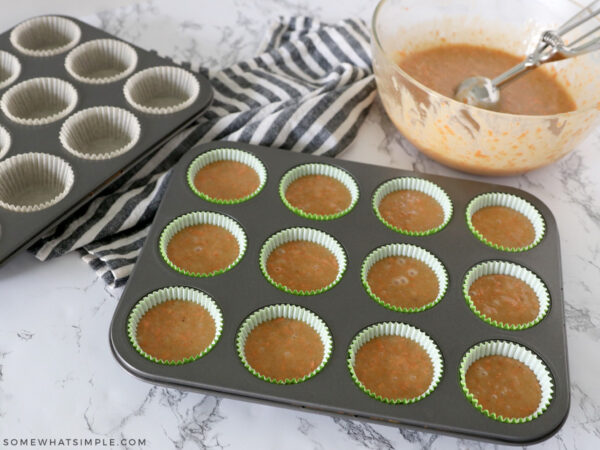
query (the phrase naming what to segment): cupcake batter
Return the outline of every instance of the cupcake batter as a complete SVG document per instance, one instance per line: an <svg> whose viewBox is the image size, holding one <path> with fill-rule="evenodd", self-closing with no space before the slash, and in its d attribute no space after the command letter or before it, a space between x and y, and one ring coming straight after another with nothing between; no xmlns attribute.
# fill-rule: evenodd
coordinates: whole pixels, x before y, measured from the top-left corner
<svg viewBox="0 0 600 450"><path fill-rule="evenodd" d="M345 185L332 177L323 175L306 175L292 182L288 187L285 193L286 200L293 206L307 213L311 213L321 215L330 215L338 213L348 208L351 203L351 194Z"/></svg>
<svg viewBox="0 0 600 450"><path fill-rule="evenodd" d="M444 218L443 210L440 204L432 197L422 192L413 190L398 190L386 195L381 201L379 205L379 211L385 221L397 228L407 231L418 232L424 232L435 228L443 224Z"/></svg>
<svg viewBox="0 0 600 450"><path fill-rule="evenodd" d="M483 407L491 412L506 418L523 418L535 413L541 401L541 389L538 381L532 370L524 364L512 358L496 355L492 355L477 360L468 369L466 375L466 385L469 390Z"/></svg>
<svg viewBox="0 0 600 450"><path fill-rule="evenodd" d="M211 343L215 337L216 329L213 319L204 307L194 302L175 299L166 301L155 306L148 310L140 320L138 324L136 336L139 345L147 354L164 361L180 361L186 358L198 355L204 351Z"/></svg>
<svg viewBox="0 0 600 450"><path fill-rule="evenodd" d="M501 323L512 325L526 324L534 320L539 312L539 301L533 289L525 282L515 277L507 275L494 274L480 277L473 282L468 292L477 310L486 316Z"/></svg>
<svg viewBox="0 0 600 450"><path fill-rule="evenodd" d="M280 283L290 289L300 291L311 291L324 288L336 280L339 268L336 258L329 250L322 245L307 241L292 241L277 247L267 258L266 266L268 274L275 282Z"/></svg>
<svg viewBox="0 0 600 450"><path fill-rule="evenodd" d="M244 349L246 359L250 366L259 373L267 377L282 381L288 379L298 379L308 375L321 364L324 354L324 347L318 334L311 326L299 320L284 318L277 318L257 325L248 335Z"/></svg>
<svg viewBox="0 0 600 450"><path fill-rule="evenodd" d="M221 227L207 224L202 224L184 228L173 236L167 246L167 256L170 261L180 268L196 274L208 274L226 268L235 261L239 254L239 245L233 234Z"/></svg>
<svg viewBox="0 0 600 450"><path fill-rule="evenodd" d="M247 165L236 161L222 160L209 164L198 171L194 178L194 184L197 190L211 198L225 200L232 200L241 199L254 193L261 183L258 175L254 169Z"/></svg>
<svg viewBox="0 0 600 450"><path fill-rule="evenodd" d="M417 397L425 392L430 385L433 377L433 366L430 358L422 346L410 339L398 336L381 336L370 340L359 349L355 356L354 370L357 377L365 387L376 394L389 399L409 399Z"/></svg>
<svg viewBox="0 0 600 450"><path fill-rule="evenodd" d="M523 58L503 51L470 44L445 44L409 54L399 58L399 66L411 76L426 86L443 95L452 98L456 89L464 79L474 76L484 76L492 79L517 64L522 63ZM546 115L562 113L576 110L576 104L563 86L546 70L538 68L503 86L500 99L499 112L524 115Z"/></svg>
<svg viewBox="0 0 600 450"><path fill-rule="evenodd" d="M367 282L372 292L384 302L397 307L410 308L419 308L432 302L437 298L439 291L439 284L436 275L428 265L414 258L401 256L392 256L380 260L371 267L367 275Z"/></svg>
<svg viewBox="0 0 600 450"><path fill-rule="evenodd" d="M492 243L507 248L513 249L526 247L534 242L535 236L535 231L531 222L525 215L511 208L500 206L491 206L480 209L472 215L471 221L474 228L486 239Z"/></svg>

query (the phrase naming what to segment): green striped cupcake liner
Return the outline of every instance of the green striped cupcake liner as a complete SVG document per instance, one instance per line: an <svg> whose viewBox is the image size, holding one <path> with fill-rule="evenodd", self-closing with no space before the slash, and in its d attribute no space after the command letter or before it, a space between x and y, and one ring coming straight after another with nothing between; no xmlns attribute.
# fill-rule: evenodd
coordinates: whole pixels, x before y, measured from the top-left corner
<svg viewBox="0 0 600 450"><path fill-rule="evenodd" d="M263 163L255 156L247 152L233 148L219 148L203 153L193 160L188 169L187 174L187 182L191 190L198 196L207 201L218 204L235 204L247 201L259 194L265 186L267 178L267 171ZM194 179L199 170L208 165L220 161L235 161L246 165L253 169L257 174L259 178L259 185L255 191L244 197L237 199L220 199L211 197L197 189L194 183Z"/></svg>
<svg viewBox="0 0 600 450"><path fill-rule="evenodd" d="M220 309L213 299L201 291L187 287L176 286L178 287L167 287L154 291L147 295L135 305L129 316L127 327L127 332L131 343L138 353L148 360L161 364L168 365L181 365L193 361L202 357L212 350L218 341L221 335L223 327L223 317ZM215 327L215 335L211 343L199 354L175 361L158 359L144 351L140 346L137 340L137 326L144 315L152 308L169 300L182 300L196 303L203 307L210 315L214 321Z"/></svg>
<svg viewBox="0 0 600 450"><path fill-rule="evenodd" d="M366 291L371 298L381 305L391 310L406 313L414 313L423 311L431 308L441 301L445 294L448 284L448 275L443 265L438 258L426 250L417 246L408 244L388 244L372 251L365 259L361 268L361 281ZM388 257L397 257L408 257L416 259L424 263L433 270L438 280L439 289L437 297L431 302L420 307L404 307L390 304L383 300L373 292L367 280L369 271L376 262Z"/></svg>
<svg viewBox="0 0 600 450"><path fill-rule="evenodd" d="M389 228L399 233L412 236L424 236L433 234L442 230L449 222L452 216L453 208L450 198L444 190L432 182L424 179L411 177L403 177L390 180L384 183L375 191L372 201L373 210L380 221ZM385 197L391 193L400 190L408 190L419 191L431 197L439 203L442 208L444 216L443 223L434 228L423 231L416 231L406 230L395 226L387 221L381 214L379 210L380 203Z"/></svg>
<svg viewBox="0 0 600 450"><path fill-rule="evenodd" d="M328 234L322 231L315 229L303 227L296 227L294 228L285 229L274 234L263 244L259 258L260 269L267 280L274 286L288 293L303 296L320 294L334 287L341 279L345 271L347 262L346 254L341 244ZM296 241L309 241L321 245L330 251L336 259L338 264L338 273L334 281L328 285L319 289L308 291L301 291L290 288L274 280L269 274L266 267L268 258L273 251L278 247L288 242L293 242Z"/></svg>
<svg viewBox="0 0 600 450"><path fill-rule="evenodd" d="M499 422L515 424L529 422L540 416L548 407L552 399L554 390L552 377L545 363L536 355L531 351L523 346L512 342L495 340L483 342L469 349L462 359L459 368L459 381L464 394L477 410L488 417ZM539 405L536 411L530 415L522 418L504 417L488 410L483 407L469 390L466 384L466 374L470 366L476 361L482 358L494 355L498 355L512 358L526 365L535 375L539 383L541 390L541 397Z"/></svg>
<svg viewBox="0 0 600 450"><path fill-rule="evenodd" d="M160 236L159 243L159 251L163 260L174 270L185 275L195 277L208 277L221 274L231 269L238 264L244 255L247 247L247 240L246 235L242 227L234 220L227 216L217 213L206 211L197 211L185 214L174 219L164 228ZM225 268L208 273L199 273L191 272L174 264L169 258L167 254L167 248L170 241L178 232L188 227L205 224L218 226L228 231L234 236L238 243L239 251L237 258L231 264Z"/></svg>
<svg viewBox="0 0 600 450"><path fill-rule="evenodd" d="M286 207L296 214L307 219L318 220L331 220L339 218L349 213L354 207L358 201L359 197L359 190L358 185L352 176L344 170L328 164L316 163L311 163L298 166L290 170L282 177L279 187L279 194L282 201ZM351 196L351 201L349 206L344 210L334 214L324 215L307 212L291 204L287 199L285 194L289 186L298 179L310 175L321 175L330 177L342 183L348 190Z"/></svg>
<svg viewBox="0 0 600 450"><path fill-rule="evenodd" d="M471 200L466 209L466 216L467 226L471 231L480 241L489 246L498 250L509 252L520 252L529 250L539 244L545 233L545 223L542 216L533 205L521 198L511 194L494 192L479 195ZM511 248L492 243L483 236L472 224L472 216L480 209L491 206L501 206L510 208L522 214L529 219L534 229L535 234L534 241L527 246L518 248Z"/></svg>
<svg viewBox="0 0 600 450"><path fill-rule="evenodd" d="M331 355L333 348L333 341L329 330L325 322L314 313L300 306L288 304L277 304L264 307L256 311L246 318L239 329L236 340L236 346L238 355L241 361L248 371L258 378L264 381L275 384L295 384L303 382L313 377L323 369L327 363ZM278 318L284 318L298 320L307 324L316 331L323 345L323 358L318 367L308 374L300 378L295 378L282 380L270 377L259 373L248 362L245 355L245 345L248 337L254 328L263 323Z"/></svg>
<svg viewBox="0 0 600 450"><path fill-rule="evenodd" d="M435 390L441 379L443 372L443 362L441 352L431 337L419 329L408 324L396 322L385 322L372 325L363 330L355 336L350 345L348 351L347 366L353 380L361 391L381 402L391 404L410 404L415 403L430 395ZM433 368L432 380L426 391L417 397L409 398L399 398L391 399L380 395L367 388L360 380L354 370L355 358L357 353L363 345L373 339L382 336L398 336L412 340L419 344L428 355L432 362Z"/></svg>
<svg viewBox="0 0 600 450"><path fill-rule="evenodd" d="M488 261L479 264L470 269L466 275L463 284L463 291L464 297L469 307L480 319L489 324L496 327L508 330L521 330L529 328L540 322L546 315L550 307L550 298L548 290L542 280L532 272L525 268L516 264L505 261ZM501 275L508 275L523 281L532 288L536 295L539 305L539 310L538 314L532 321L521 324L507 324L496 320L479 311L469 295L469 289L476 280L483 276L496 274Z"/></svg>

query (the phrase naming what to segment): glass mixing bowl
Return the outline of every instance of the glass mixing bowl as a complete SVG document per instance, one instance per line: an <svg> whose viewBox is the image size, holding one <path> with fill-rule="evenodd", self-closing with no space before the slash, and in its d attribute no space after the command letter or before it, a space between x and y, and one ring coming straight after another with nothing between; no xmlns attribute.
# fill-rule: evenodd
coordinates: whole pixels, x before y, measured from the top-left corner
<svg viewBox="0 0 600 450"><path fill-rule="evenodd" d="M523 173L552 163L568 153L597 125L600 114L600 51L572 59L547 64L535 70L547 70L565 87L576 103L577 109L567 113L539 116L517 115L495 112L473 107L444 96L428 88L399 68L397 62L403 55L443 43L467 43L505 50L517 55L524 55L533 50L542 31L558 27L582 7L568 0L382 0L375 9L372 24L373 67L380 96L388 116L403 135L426 155L446 165L467 172L491 175L505 175ZM595 18L589 26L598 26L599 22Z"/></svg>

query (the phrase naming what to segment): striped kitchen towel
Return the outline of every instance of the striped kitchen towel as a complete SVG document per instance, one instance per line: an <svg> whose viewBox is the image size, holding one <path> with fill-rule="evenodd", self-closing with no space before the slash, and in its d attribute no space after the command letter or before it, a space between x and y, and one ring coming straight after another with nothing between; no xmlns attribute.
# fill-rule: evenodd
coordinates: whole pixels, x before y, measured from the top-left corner
<svg viewBox="0 0 600 450"><path fill-rule="evenodd" d="M348 19L331 26L307 17L282 17L270 26L257 56L222 70L205 70L214 88L214 101L198 123L179 134L156 153L142 160L90 203L82 207L29 248L39 260L45 260L76 250L107 284L113 287L123 286L132 270L168 181L169 170L189 148L197 144L214 140L230 140L322 155L334 156L344 149L354 138L375 96L375 84L371 67L368 30L364 22Z"/></svg>

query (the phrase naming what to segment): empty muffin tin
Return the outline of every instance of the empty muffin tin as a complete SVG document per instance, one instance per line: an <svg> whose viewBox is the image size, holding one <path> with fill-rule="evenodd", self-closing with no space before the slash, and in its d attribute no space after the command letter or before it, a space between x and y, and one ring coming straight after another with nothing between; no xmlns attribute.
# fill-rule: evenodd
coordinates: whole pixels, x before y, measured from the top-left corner
<svg viewBox="0 0 600 450"><path fill-rule="evenodd" d="M170 182L138 261L114 314L110 330L110 343L117 360L132 374L152 383L287 407L304 408L311 411L471 438L520 445L541 441L555 434L566 419L570 400L558 230L551 211L537 197L510 187L418 173L302 154L238 143L215 142L196 147L183 157L173 171ZM431 394L411 404L388 404L367 395L356 386L347 367L348 350L355 336L370 325L389 321L409 324L425 332L440 349L443 367L441 379ZM240 326L249 315L263 307L274 304L298 305L317 314L330 329L333 345L331 357L319 373L302 383L282 385L266 382L251 374L236 352L236 338ZM463 356L476 345L492 339L521 344L539 357L549 370L553 385L553 394L549 406L539 417L524 423L503 423L488 417L475 408L460 389L459 368ZM223 330L218 342L209 353L192 362L180 365L166 365L150 361L138 353L128 338L128 318L135 305L150 292L169 286L186 286L205 292L217 303L223 314ZM437 304L420 312L404 313L385 308L370 297L361 283L361 267L366 257L375 249L390 243L414 244L434 254L445 267L448 277L445 294ZM292 227L309 227L326 232L344 247L348 265L339 283L320 294L303 296L285 292L270 284L261 272L259 259L262 246L274 233ZM471 311L463 295L463 282L467 273L479 263L493 260L507 261L527 268L543 280L550 296L550 307L545 317L532 327L522 330L502 329L487 323ZM175 218L192 211L212 211L231 217L241 225L247 237L247 247L241 260L231 269L212 277L191 277L173 270L161 257L159 242L162 231ZM439 232L424 236L409 236L390 229L375 214L372 203L376 190L389 179L409 176L431 181L444 190L452 202L453 212L448 224ZM483 243L468 228L465 212L470 200L490 191L513 194L527 201L539 211L545 223L545 233L539 244L524 252L501 251ZM342 168L355 179L359 190L359 198L353 209L342 217L325 221L312 220L294 213L282 202L279 192L280 179L292 168L312 161ZM219 204L207 201L192 191L186 179L188 168L197 155L217 148L236 148L256 156L266 167L266 183L258 195L239 204Z"/></svg>
<svg viewBox="0 0 600 450"><path fill-rule="evenodd" d="M0 263L19 250L31 243L45 230L55 225L78 207L89 200L141 158L149 156L178 132L195 121L209 105L213 95L210 83L203 76L183 70L169 60L118 39L108 33L70 17L43 16L30 19L0 35L0 94L2 110L0 119ZM109 126L114 128L103 142L98 130ZM172 91L156 93L168 85L176 86ZM39 185L33 194L28 191L32 183ZM179 107L165 106L169 102L180 103ZM86 141L95 132L99 133Z"/></svg>

